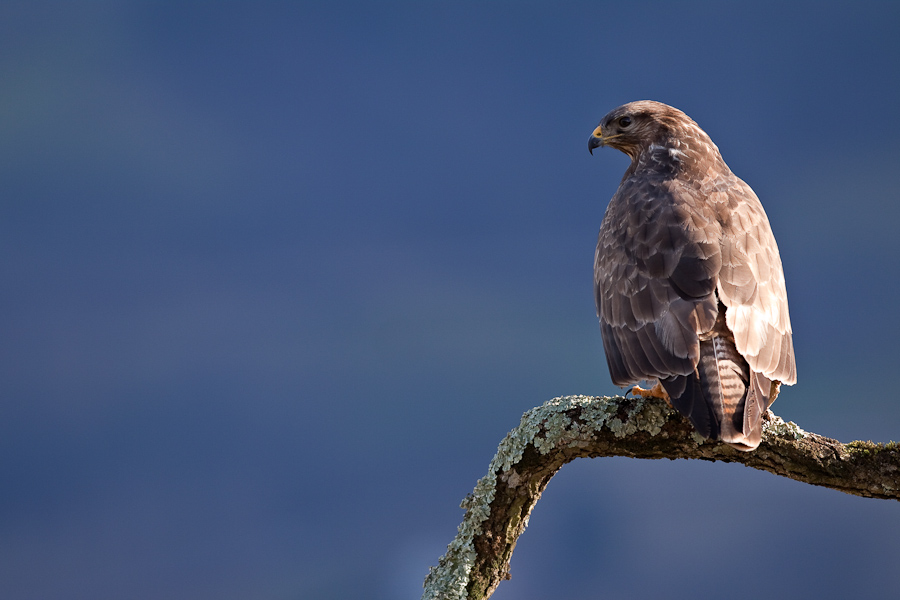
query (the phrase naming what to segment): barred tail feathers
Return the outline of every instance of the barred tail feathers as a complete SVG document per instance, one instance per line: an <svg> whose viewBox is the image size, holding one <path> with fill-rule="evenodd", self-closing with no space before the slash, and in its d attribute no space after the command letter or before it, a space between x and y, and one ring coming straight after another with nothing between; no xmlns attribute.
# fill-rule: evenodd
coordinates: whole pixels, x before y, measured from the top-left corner
<svg viewBox="0 0 900 600"><path fill-rule="evenodd" d="M683 415L690 419L698 433L710 439L718 439L742 451L749 451L757 448L761 440L762 418L768 406L774 383L760 373L751 372L748 364L738 352L731 336L723 335L700 341L700 358L695 372L687 376L681 376L661 380L675 407Z"/></svg>

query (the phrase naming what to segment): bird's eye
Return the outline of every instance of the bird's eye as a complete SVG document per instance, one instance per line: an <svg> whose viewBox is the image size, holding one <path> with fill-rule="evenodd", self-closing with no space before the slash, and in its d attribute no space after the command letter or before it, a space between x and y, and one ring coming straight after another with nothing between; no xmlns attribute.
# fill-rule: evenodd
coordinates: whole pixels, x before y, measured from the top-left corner
<svg viewBox="0 0 900 600"><path fill-rule="evenodd" d="M618 124L620 127L625 128L629 127L632 123L632 118L628 116L624 116L620 118L619 117Z"/></svg>

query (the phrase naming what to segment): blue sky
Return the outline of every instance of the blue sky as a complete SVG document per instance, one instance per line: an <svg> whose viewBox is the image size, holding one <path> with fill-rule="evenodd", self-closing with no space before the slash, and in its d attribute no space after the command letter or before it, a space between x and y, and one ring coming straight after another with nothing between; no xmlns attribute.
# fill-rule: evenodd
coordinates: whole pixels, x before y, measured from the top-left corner
<svg viewBox="0 0 900 600"><path fill-rule="evenodd" d="M12 598L414 598L463 517L457 504L483 475L499 441L527 409L561 394L612 394L590 290L593 250L602 214L628 162L613 149L587 154L587 137L606 111L629 100L656 99L683 109L711 135L731 168L757 190L783 253L800 381L781 395L773 410L809 430L840 439L899 439L900 409L889 382L896 369L900 252L896 140L900 132L900 11L893 3L383 3L94 3L5 3L0 10L0 312L0 596ZM713 596L726 584L733 598L888 596L900 589L896 568L900 515L894 503L856 498L731 465L613 459L570 463L550 484L515 552L511 580L500 586L495 598Z"/></svg>

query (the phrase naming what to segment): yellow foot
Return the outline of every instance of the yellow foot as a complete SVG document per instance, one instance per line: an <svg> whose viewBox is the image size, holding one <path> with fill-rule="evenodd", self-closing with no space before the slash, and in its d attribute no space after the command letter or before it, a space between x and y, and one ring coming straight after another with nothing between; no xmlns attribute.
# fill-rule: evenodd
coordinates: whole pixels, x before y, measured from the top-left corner
<svg viewBox="0 0 900 600"><path fill-rule="evenodd" d="M670 406L672 406L670 398L665 390L658 381L650 390L639 387L636 385L632 387L630 391L632 395L637 396L663 399Z"/></svg>

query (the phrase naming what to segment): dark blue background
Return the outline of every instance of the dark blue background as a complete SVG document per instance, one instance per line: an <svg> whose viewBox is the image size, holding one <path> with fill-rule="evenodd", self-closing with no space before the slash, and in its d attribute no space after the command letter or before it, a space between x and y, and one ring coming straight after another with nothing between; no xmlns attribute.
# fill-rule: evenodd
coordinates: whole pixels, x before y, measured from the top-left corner
<svg viewBox="0 0 900 600"><path fill-rule="evenodd" d="M611 394L592 298L592 260L598 224L628 160L611 149L587 155L587 137L606 111L629 100L652 98L682 108L712 135L732 169L754 187L766 207L781 248L791 305L800 382L773 406L783 418L840 440L900 438L896 335L900 327L900 192L900 10L895 3L530 3L59 3L5 3L0 8L0 592L3 598L365 599L414 598L463 517L457 504L483 475L498 443L525 410L560 394ZM856 498L733 465L623 460L573 462L554 479L535 511L496 599L893 597L900 589L900 511L896 503Z"/></svg>

